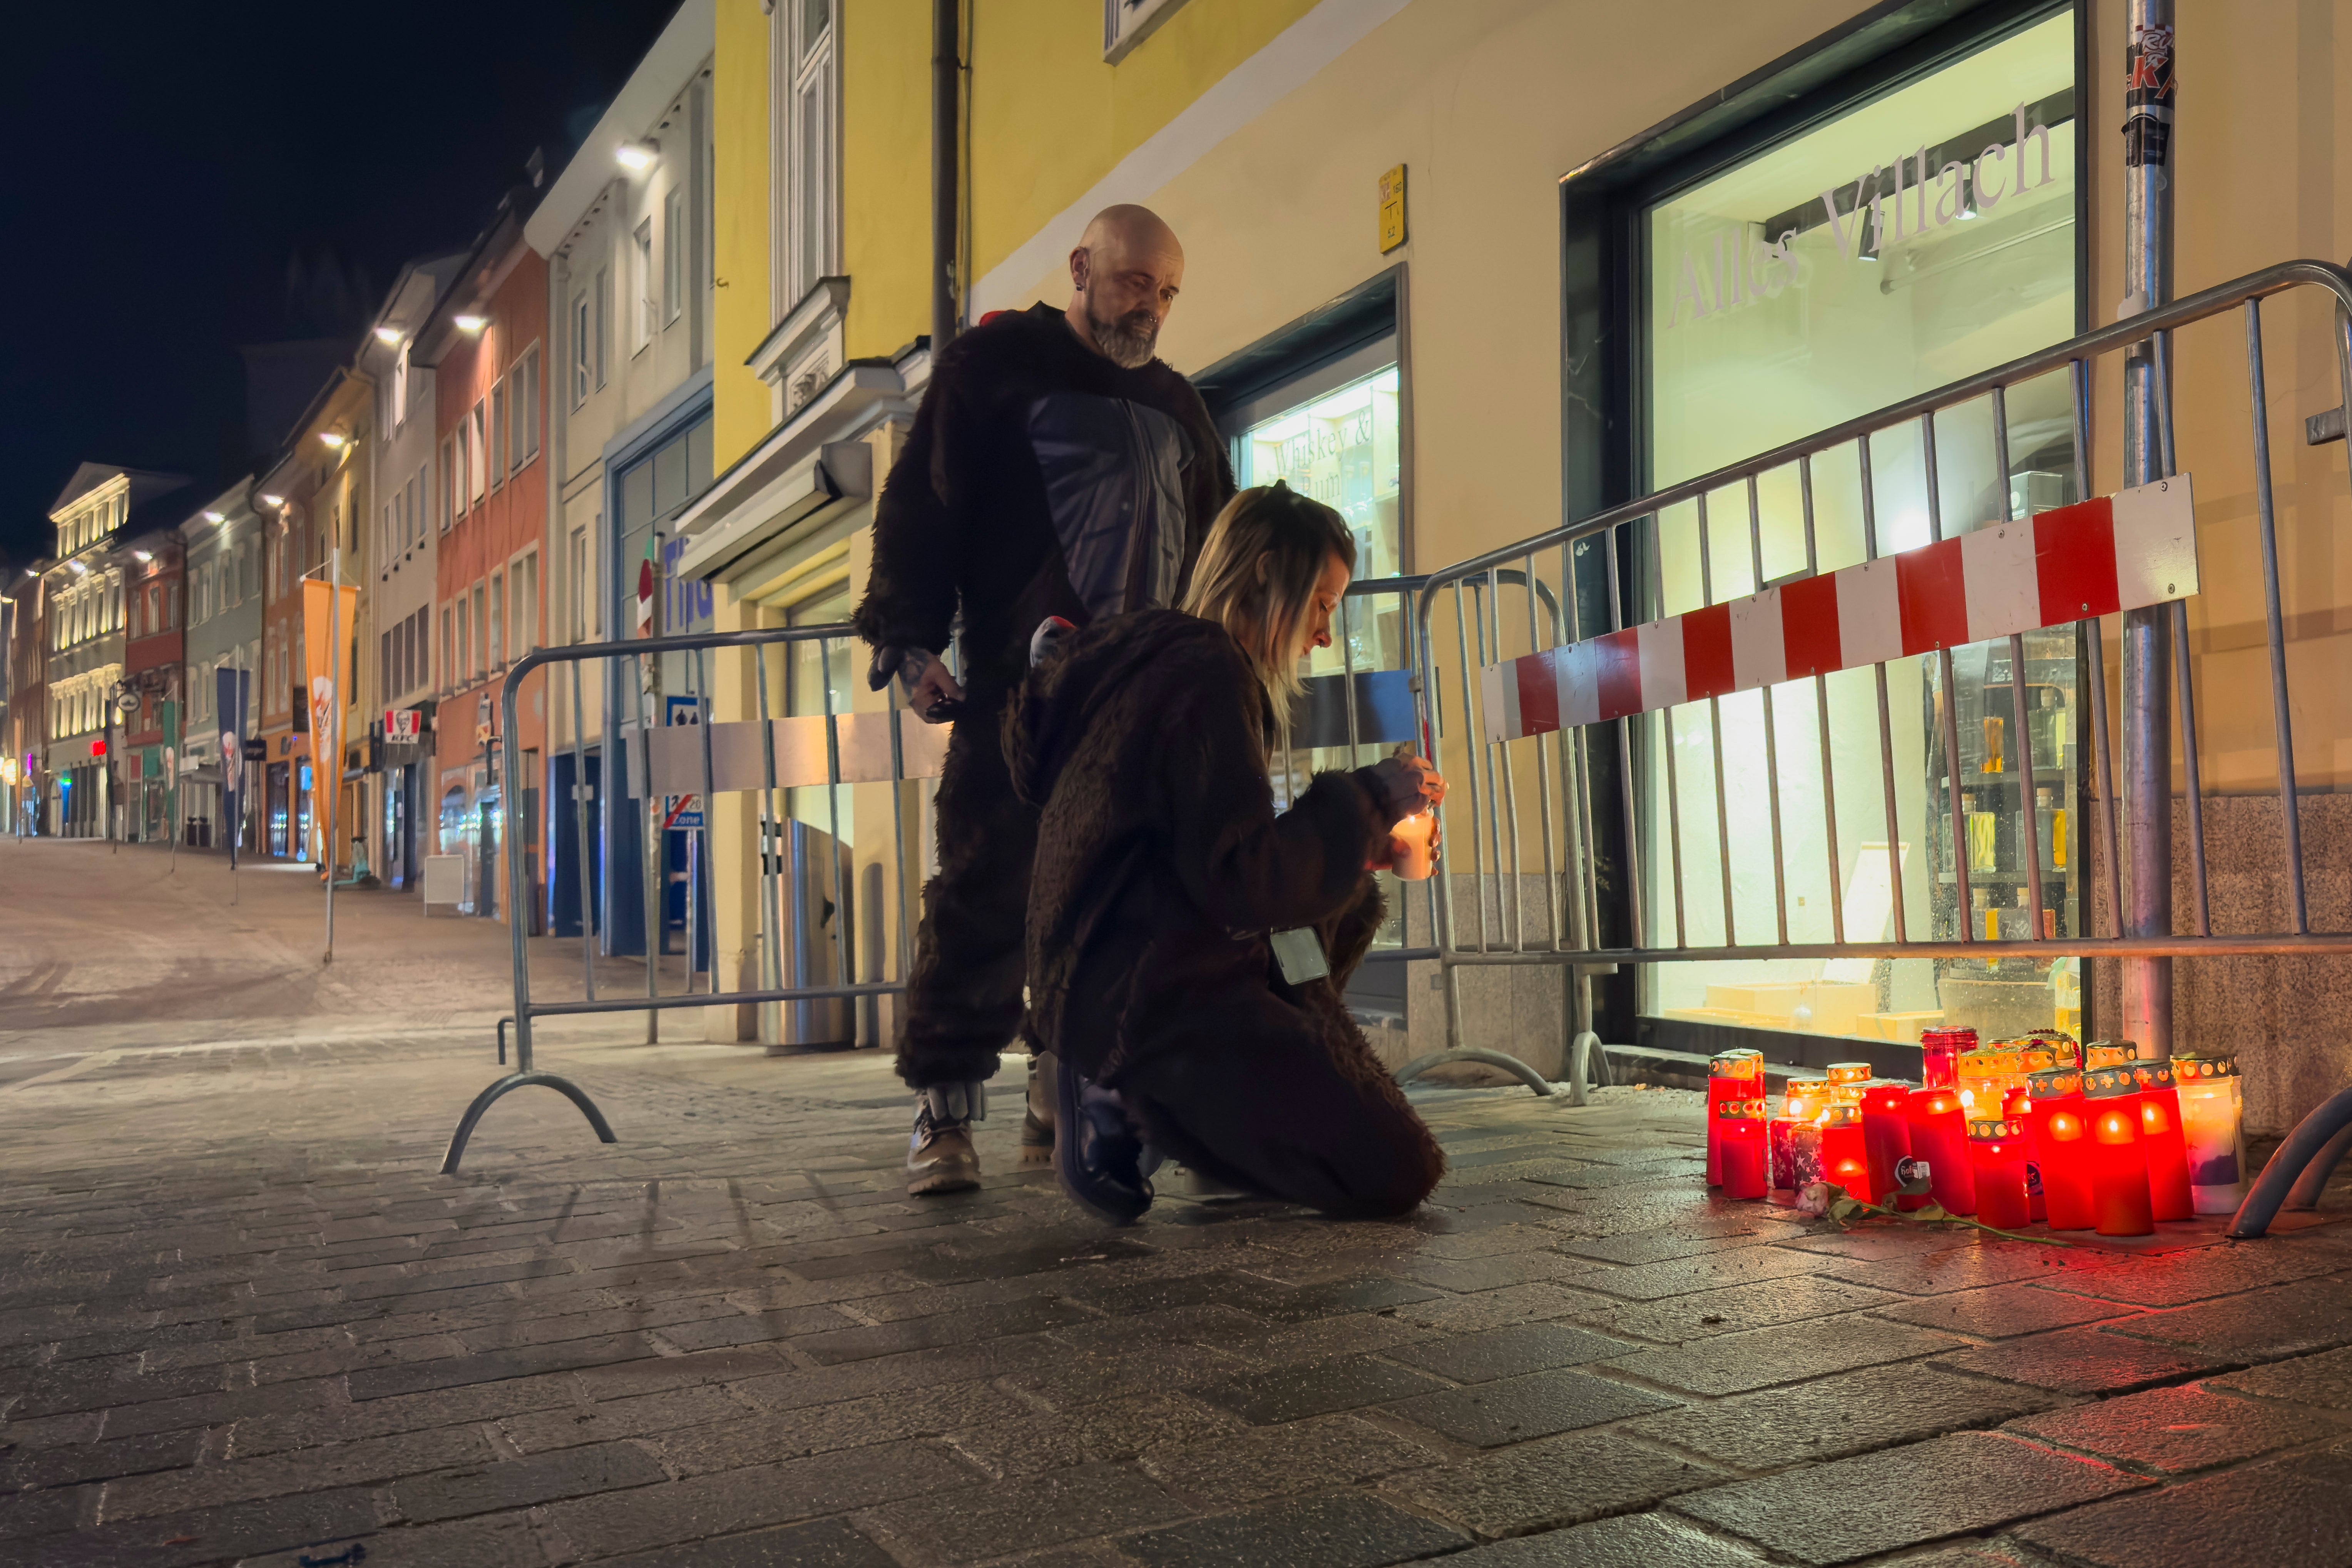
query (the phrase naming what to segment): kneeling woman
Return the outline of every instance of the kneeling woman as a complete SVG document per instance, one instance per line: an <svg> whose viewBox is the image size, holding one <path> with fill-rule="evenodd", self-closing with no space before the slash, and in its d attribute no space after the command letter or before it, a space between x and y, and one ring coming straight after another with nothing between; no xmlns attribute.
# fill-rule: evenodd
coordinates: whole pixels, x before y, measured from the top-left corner
<svg viewBox="0 0 2352 1568"><path fill-rule="evenodd" d="M1279 485L1242 492L1219 517L1202 549L1184 608L1110 618L1076 633L1036 672L1005 721L1014 784L1042 812L1027 931L1032 1032L1060 1068L1055 1165L1070 1195L1098 1215L1122 1223L1139 1216L1153 1196L1138 1166L1135 1134L1216 1182L1345 1216L1392 1216L1418 1205L1444 1172L1442 1153L1347 1013L1340 994L1383 917L1373 873L1399 855L1391 827L1441 797L1443 782L1417 758L1318 776L1288 810L1276 815L1268 770L1307 650L1324 646L1354 565L1354 540L1337 512Z"/></svg>

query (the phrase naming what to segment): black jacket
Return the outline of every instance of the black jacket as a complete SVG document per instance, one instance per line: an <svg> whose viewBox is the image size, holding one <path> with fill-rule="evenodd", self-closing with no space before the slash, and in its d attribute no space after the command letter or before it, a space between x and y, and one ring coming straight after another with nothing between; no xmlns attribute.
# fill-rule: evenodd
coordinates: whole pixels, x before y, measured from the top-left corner
<svg viewBox="0 0 2352 1568"><path fill-rule="evenodd" d="M1045 615L1060 614L1081 625L1102 614L1177 602L1211 523L1233 493L1230 465L1201 398L1187 381L1161 361L1125 370L1079 342L1061 312L1045 304L1003 315L960 336L937 359L910 435L877 501L873 561L855 625L871 645L943 650L961 600L967 680L1008 686L1022 678L1030 636Z"/></svg>
<svg viewBox="0 0 2352 1568"><path fill-rule="evenodd" d="M1233 637L1219 625L1177 612L1154 610L1089 626L1030 678L1003 722L1015 789L1042 810L1026 931L1032 1029L1040 1046L1063 1052L1089 1076L1112 1084L1139 1054L1181 1047L1187 1017L1223 993L1269 989L1307 1010L1342 1069L1360 1081L1391 1082L1347 1017L1339 995L1381 920L1382 900L1366 862L1387 844L1389 830L1377 789L1363 773L1323 773L1287 811L1276 814L1265 751L1265 696ZM1284 981L1270 952L1270 931L1313 925L1322 936L1332 976L1295 988Z"/></svg>

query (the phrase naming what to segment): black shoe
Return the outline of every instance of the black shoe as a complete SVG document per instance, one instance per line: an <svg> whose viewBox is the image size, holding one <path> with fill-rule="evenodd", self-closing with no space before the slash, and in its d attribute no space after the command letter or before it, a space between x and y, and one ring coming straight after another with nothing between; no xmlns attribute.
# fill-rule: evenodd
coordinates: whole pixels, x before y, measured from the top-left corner
<svg viewBox="0 0 2352 1568"><path fill-rule="evenodd" d="M1116 1092L1091 1084L1068 1063L1059 1063L1053 1164L1066 1196L1096 1217L1116 1225L1131 1224L1150 1207L1155 1193L1140 1168L1145 1148Z"/></svg>
<svg viewBox="0 0 2352 1568"><path fill-rule="evenodd" d="M908 1193L914 1196L967 1190L980 1186L980 1162L971 1139L971 1123L978 1113L984 1113L984 1090L974 1084L943 1086L919 1092L907 1162Z"/></svg>
<svg viewBox="0 0 2352 1568"><path fill-rule="evenodd" d="M1055 1141L1057 1061L1052 1052L1039 1052L1031 1058L1024 1120L1019 1137L1018 1168L1040 1169L1052 1166Z"/></svg>

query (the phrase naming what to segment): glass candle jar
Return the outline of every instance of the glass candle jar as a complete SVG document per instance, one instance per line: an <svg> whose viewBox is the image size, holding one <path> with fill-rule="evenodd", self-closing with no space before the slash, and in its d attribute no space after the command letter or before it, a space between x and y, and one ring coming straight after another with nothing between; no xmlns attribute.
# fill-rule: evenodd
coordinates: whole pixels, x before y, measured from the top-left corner
<svg viewBox="0 0 2352 1568"><path fill-rule="evenodd" d="M1938 1028L1922 1031L1921 1039L1923 1085L1932 1089L1955 1087L1957 1079L1958 1056L1962 1051L1974 1049L1978 1037L1973 1030L1952 1028Z"/></svg>
<svg viewBox="0 0 2352 1568"><path fill-rule="evenodd" d="M2003 1117L1972 1119L1969 1125L1969 1150L1975 1193L1977 1216L1985 1225L2012 1230L2031 1223L2030 1205L2026 1190L2025 1124Z"/></svg>
<svg viewBox="0 0 2352 1568"><path fill-rule="evenodd" d="M2119 1237L2153 1235L2154 1219L2149 1199L2147 1162L2141 1139L2137 1076L2127 1068L2105 1067L2084 1072L2084 1089L2095 1228L2099 1235Z"/></svg>
<svg viewBox="0 0 2352 1568"><path fill-rule="evenodd" d="M1811 1133L1817 1163L1818 1139L1815 1121L1827 1103L1825 1081L1818 1080L1791 1080L1787 1086L1780 1114L1769 1118L1766 1124L1768 1186L1774 1195L1792 1195L1819 1176L1801 1176L1798 1146L1801 1133Z"/></svg>
<svg viewBox="0 0 2352 1568"><path fill-rule="evenodd" d="M2233 1214L2245 1197L2247 1166L2242 1125L2242 1083L2233 1056L2176 1055L2171 1061L2185 1145L2185 1155L2194 1211L2199 1214Z"/></svg>
<svg viewBox="0 0 2352 1568"><path fill-rule="evenodd" d="M1433 873L1435 861L1434 847L1435 821L1433 813L1425 810L1404 817L1391 827L1391 836L1399 851L1391 868L1393 874L1404 881L1426 881Z"/></svg>
<svg viewBox="0 0 2352 1568"><path fill-rule="evenodd" d="M2095 1041L2084 1047L2084 1065L2086 1070L2120 1066L2137 1059L2137 1042L2122 1040L2118 1041Z"/></svg>
<svg viewBox="0 0 2352 1568"><path fill-rule="evenodd" d="M1765 1124L1765 1102L1760 1098L1750 1100L1727 1100L1718 1106L1714 1124L1720 1129L1719 1144L1724 1197L1736 1199L1761 1199L1767 1193Z"/></svg>
<svg viewBox="0 0 2352 1568"><path fill-rule="evenodd" d="M1873 1084L1864 1090L1859 1107L1865 1158L1864 1187L1848 1189L1852 1196L1872 1202L1881 1202L1895 1193L1896 1166L1910 1155L1908 1120L1908 1089L1901 1084ZM1921 1207L1921 1200L1905 1199L1898 1207Z"/></svg>
<svg viewBox="0 0 2352 1568"><path fill-rule="evenodd" d="M1842 1062L1830 1064L1824 1071L1828 1103L1858 1103L1864 1088L1874 1075L1874 1070L1868 1062Z"/></svg>
<svg viewBox="0 0 2352 1568"><path fill-rule="evenodd" d="M1907 1109L1912 1159L1928 1162L1931 1197L1949 1214L1967 1216L1976 1212L1976 1198L1968 1147L1966 1122L1956 1089L1920 1089L1910 1092Z"/></svg>
<svg viewBox="0 0 2352 1568"><path fill-rule="evenodd" d="M2142 1144L2148 1172L2151 1213L2158 1220L2184 1220L2193 1217L2195 1210L2187 1164L2181 1116L2169 1062L2143 1061L2134 1067L2138 1082Z"/></svg>
<svg viewBox="0 0 2352 1568"><path fill-rule="evenodd" d="M2086 1104L2081 1092L2081 1074L2077 1070L2063 1068L2034 1075L2030 1081L2032 1151L2029 1156L2040 1177L2048 1224L2054 1229L2091 1229L2095 1225Z"/></svg>
<svg viewBox="0 0 2352 1568"><path fill-rule="evenodd" d="M1721 1052L1710 1060L1706 1158L1706 1178L1708 1186L1722 1186L1721 1144L1723 1123L1719 1108L1727 1103L1762 1098L1764 1080L1760 1052L1753 1049L1740 1048Z"/></svg>
<svg viewBox="0 0 2352 1568"><path fill-rule="evenodd" d="M1818 1128L1819 1178L1833 1183L1862 1201L1870 1201L1871 1185L1861 1107L1843 1103L1828 1108Z"/></svg>
<svg viewBox="0 0 2352 1568"><path fill-rule="evenodd" d="M2039 1169L2033 1156L2033 1127L2032 1106L2029 1089L2021 1085L2007 1090L2002 1101L2001 1118L2012 1124L2012 1135L2020 1145L2020 1157L2024 1161L2024 1177L2030 1218L2036 1223L2046 1219L2046 1204Z"/></svg>

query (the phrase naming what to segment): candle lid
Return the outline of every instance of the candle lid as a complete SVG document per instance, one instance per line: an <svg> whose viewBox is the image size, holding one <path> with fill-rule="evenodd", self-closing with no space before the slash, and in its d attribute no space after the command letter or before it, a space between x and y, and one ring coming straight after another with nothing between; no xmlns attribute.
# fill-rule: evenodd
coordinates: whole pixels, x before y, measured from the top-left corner
<svg viewBox="0 0 2352 1568"><path fill-rule="evenodd" d="M2136 1061L2129 1066L2139 1086L2142 1090L2159 1090L2171 1088L2175 1082L2170 1062L2163 1061Z"/></svg>
<svg viewBox="0 0 2352 1568"><path fill-rule="evenodd" d="M2030 1095L2035 1101L2069 1097L2080 1092L2082 1085L2082 1071L2076 1066L2063 1066L2027 1074L2027 1085Z"/></svg>
<svg viewBox="0 0 2352 1568"><path fill-rule="evenodd" d="M2095 1041L2085 1047L2084 1065L2091 1068L2113 1067L2137 1059L2137 1043L2127 1040L2116 1041Z"/></svg>
<svg viewBox="0 0 2352 1568"><path fill-rule="evenodd" d="M2169 1061L2177 1082L2188 1082L2238 1075L2239 1069L2234 1055L2176 1054Z"/></svg>
<svg viewBox="0 0 2352 1568"><path fill-rule="evenodd" d="M1861 1108L1858 1104L1842 1103L1829 1106L1818 1120L1821 1125L1831 1128L1859 1126L1861 1120Z"/></svg>
<svg viewBox="0 0 2352 1568"><path fill-rule="evenodd" d="M1830 1086L1825 1079L1799 1080L1791 1079L1787 1082L1782 1099L1783 1107L1793 1107L1801 1103L1810 1104L1827 1100Z"/></svg>
<svg viewBox="0 0 2352 1568"><path fill-rule="evenodd" d="M1825 1082L1831 1085L1844 1085L1864 1082L1873 1076L1872 1065L1867 1062L1837 1062L1827 1065Z"/></svg>
<svg viewBox="0 0 2352 1568"><path fill-rule="evenodd" d="M1762 1098L1728 1100L1721 1102L1715 1107L1717 1119L1760 1121L1766 1119L1766 1101Z"/></svg>
<svg viewBox="0 0 2352 1568"><path fill-rule="evenodd" d="M1969 1126L1969 1136L1973 1141L1995 1141L2024 1134L2023 1122L2006 1119L1970 1120Z"/></svg>
<svg viewBox="0 0 2352 1568"><path fill-rule="evenodd" d="M2138 1073L2130 1066L2104 1066L2086 1071L2082 1081L2084 1097L2094 1099L2116 1098L2137 1093L2141 1086Z"/></svg>
<svg viewBox="0 0 2352 1568"><path fill-rule="evenodd" d="M1762 1077L1762 1064L1760 1051L1753 1049L1738 1048L1717 1053L1710 1061L1710 1076L1733 1078Z"/></svg>

